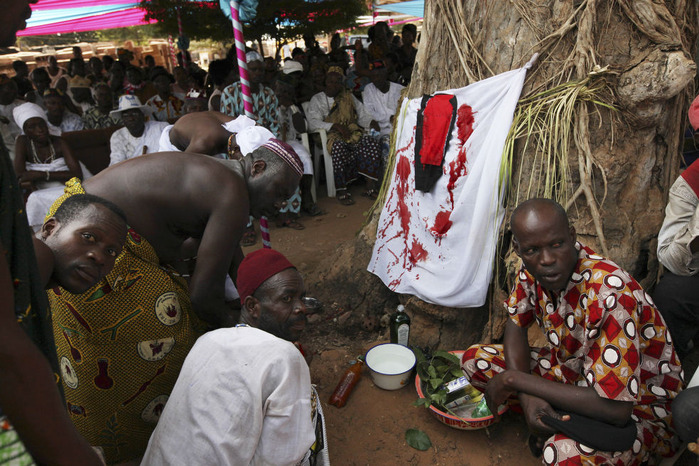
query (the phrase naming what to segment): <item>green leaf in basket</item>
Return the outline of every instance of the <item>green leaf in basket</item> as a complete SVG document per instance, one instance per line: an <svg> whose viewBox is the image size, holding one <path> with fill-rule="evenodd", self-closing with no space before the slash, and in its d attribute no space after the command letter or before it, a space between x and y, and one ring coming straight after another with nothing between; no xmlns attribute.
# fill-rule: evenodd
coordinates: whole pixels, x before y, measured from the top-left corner
<svg viewBox="0 0 699 466"><path fill-rule="evenodd" d="M422 406L428 408L431 404L431 400L428 398L420 398L413 402L414 407L415 406Z"/></svg>
<svg viewBox="0 0 699 466"><path fill-rule="evenodd" d="M433 378L429 380L432 389L437 389L443 382L442 378Z"/></svg>
<svg viewBox="0 0 699 466"><path fill-rule="evenodd" d="M427 368L428 373L430 376L430 378L436 378L437 376L436 370L435 369L432 365Z"/></svg>
<svg viewBox="0 0 699 466"><path fill-rule="evenodd" d="M425 451L429 449L432 445L430 440L426 433L420 430L416 429L408 429L405 434L407 443L412 447L416 449L421 451Z"/></svg>
<svg viewBox="0 0 699 466"><path fill-rule="evenodd" d="M448 366L444 364L435 364L434 366L438 377L443 378L449 371L449 366Z"/></svg>
<svg viewBox="0 0 699 466"><path fill-rule="evenodd" d="M438 357L444 359L448 362L455 363L460 365L461 361L459 357L453 354L446 351L440 350L438 350L433 353L434 358Z"/></svg>
<svg viewBox="0 0 699 466"><path fill-rule="evenodd" d="M460 367L456 367L451 369L451 375L455 376L457 378L464 376L464 372L463 371Z"/></svg>

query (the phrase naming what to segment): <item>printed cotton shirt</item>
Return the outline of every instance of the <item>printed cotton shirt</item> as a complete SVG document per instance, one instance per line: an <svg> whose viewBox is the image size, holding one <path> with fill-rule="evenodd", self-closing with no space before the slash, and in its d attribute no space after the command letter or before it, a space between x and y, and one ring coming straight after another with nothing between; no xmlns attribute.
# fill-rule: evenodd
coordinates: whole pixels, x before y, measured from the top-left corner
<svg viewBox="0 0 699 466"><path fill-rule="evenodd" d="M278 117L278 101L274 91L270 88L260 84L258 92L251 95L253 107L253 114L257 117L256 121L258 125L265 127L278 137L280 129ZM225 88L221 96L220 109L221 113L235 117L245 115L242 90L240 81Z"/></svg>
<svg viewBox="0 0 699 466"><path fill-rule="evenodd" d="M535 320L546 335L551 351L549 360L540 359L539 364L550 371L547 378L565 383L594 388L599 396L614 400L635 402L634 415L661 419L669 416L670 402L681 388L683 374L664 321L649 296L638 283L616 264L594 253L591 249L576 243L579 253L577 265L566 288L555 301L522 266L512 293L506 303L507 310L512 320L521 327L527 327Z"/></svg>
<svg viewBox="0 0 699 466"><path fill-rule="evenodd" d="M185 114L184 107L184 101L173 95L169 96L167 101L165 101L157 94L150 98L146 103L153 111L151 115L152 118L158 121L168 121L171 119L175 119Z"/></svg>

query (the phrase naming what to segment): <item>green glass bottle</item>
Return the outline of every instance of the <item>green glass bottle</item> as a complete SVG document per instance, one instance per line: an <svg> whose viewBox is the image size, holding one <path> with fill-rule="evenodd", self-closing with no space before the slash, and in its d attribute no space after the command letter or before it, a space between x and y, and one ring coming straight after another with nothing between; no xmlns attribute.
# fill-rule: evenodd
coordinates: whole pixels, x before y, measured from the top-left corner
<svg viewBox="0 0 699 466"><path fill-rule="evenodd" d="M390 333L391 343L399 344L407 347L409 343L410 323L410 317L405 312L405 308L403 304L398 305L396 313L393 314L390 321Z"/></svg>

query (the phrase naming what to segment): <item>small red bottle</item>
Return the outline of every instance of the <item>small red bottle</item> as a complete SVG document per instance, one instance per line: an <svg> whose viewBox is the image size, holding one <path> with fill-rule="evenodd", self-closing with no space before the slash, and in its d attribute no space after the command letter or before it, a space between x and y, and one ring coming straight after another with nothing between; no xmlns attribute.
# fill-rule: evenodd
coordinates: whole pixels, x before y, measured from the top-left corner
<svg viewBox="0 0 699 466"><path fill-rule="evenodd" d="M344 406L351 392L361 377L361 371L363 364L362 360L358 359L346 370L330 398L329 404L334 405L340 408Z"/></svg>

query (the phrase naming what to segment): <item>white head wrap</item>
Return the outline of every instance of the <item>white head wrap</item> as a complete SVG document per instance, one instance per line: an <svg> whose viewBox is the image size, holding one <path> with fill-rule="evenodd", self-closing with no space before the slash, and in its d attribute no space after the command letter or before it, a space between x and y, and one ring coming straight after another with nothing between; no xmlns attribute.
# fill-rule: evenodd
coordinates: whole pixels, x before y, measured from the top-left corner
<svg viewBox="0 0 699 466"><path fill-rule="evenodd" d="M255 51L251 51L246 53L246 62L249 63L255 61L263 61L263 57L257 52Z"/></svg>
<svg viewBox="0 0 699 466"><path fill-rule="evenodd" d="M240 148L242 154L246 156L273 138L275 136L267 129L260 126L251 126L237 133L236 137L236 141Z"/></svg>
<svg viewBox="0 0 699 466"><path fill-rule="evenodd" d="M24 123L28 120L32 118L41 118L48 123L47 117L45 112L39 105L32 103L28 102L13 108L13 116L16 123L23 132Z"/></svg>
<svg viewBox="0 0 699 466"><path fill-rule="evenodd" d="M237 133L248 127L255 126L255 121L252 119L244 115L241 115L236 118L222 125L224 129L231 133Z"/></svg>

